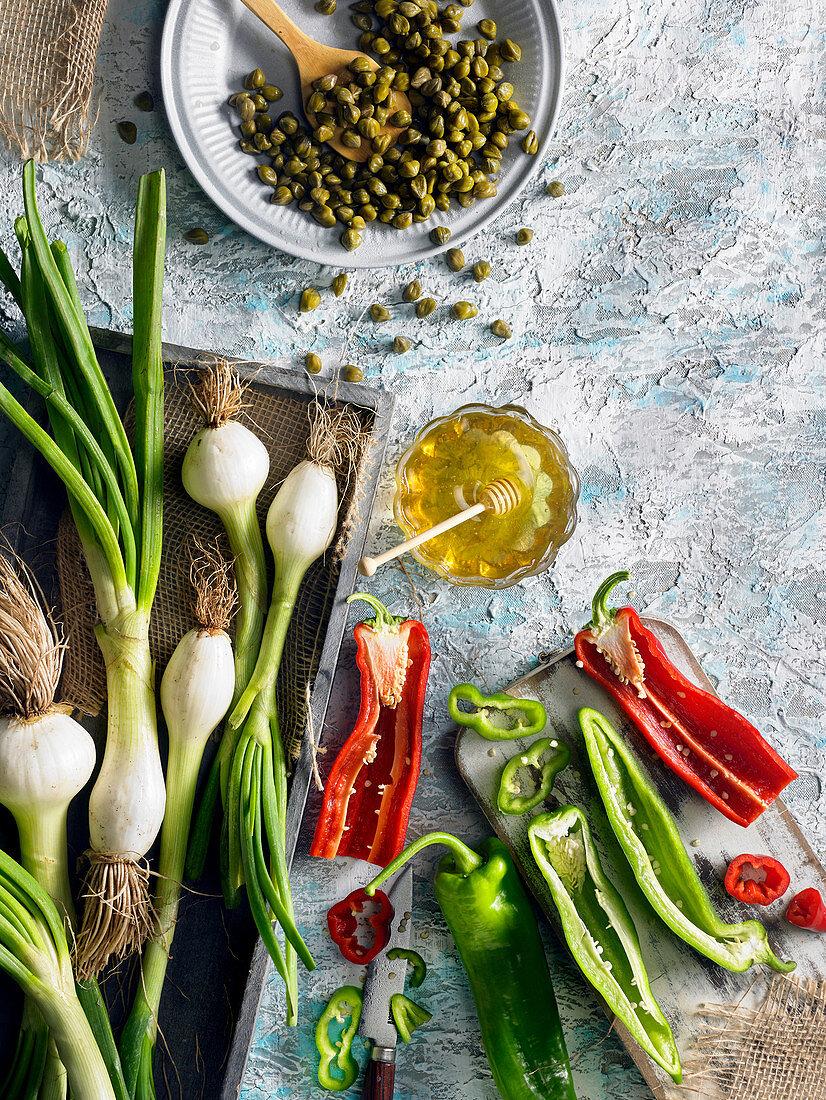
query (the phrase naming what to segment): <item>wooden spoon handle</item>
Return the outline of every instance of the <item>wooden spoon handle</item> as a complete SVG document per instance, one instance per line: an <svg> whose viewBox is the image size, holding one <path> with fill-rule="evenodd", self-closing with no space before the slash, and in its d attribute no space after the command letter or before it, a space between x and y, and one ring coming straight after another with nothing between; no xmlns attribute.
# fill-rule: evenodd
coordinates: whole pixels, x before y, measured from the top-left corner
<svg viewBox="0 0 826 1100"><path fill-rule="evenodd" d="M281 39L296 59L300 66L302 56L308 51L310 56L319 49L317 42L306 35L286 14L275 0L242 0L245 6L254 14L275 34Z"/></svg>
<svg viewBox="0 0 826 1100"><path fill-rule="evenodd" d="M363 557L358 564L358 571L364 576L372 576L378 567L425 542L486 511L486 504L478 503L466 509L426 530L420 532L415 536L375 557Z"/></svg>

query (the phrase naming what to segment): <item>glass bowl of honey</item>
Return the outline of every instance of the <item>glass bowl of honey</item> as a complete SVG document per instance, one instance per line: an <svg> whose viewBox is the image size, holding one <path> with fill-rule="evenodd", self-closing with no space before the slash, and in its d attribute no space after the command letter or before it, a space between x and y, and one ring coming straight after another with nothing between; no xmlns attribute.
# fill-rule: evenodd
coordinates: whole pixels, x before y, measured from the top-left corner
<svg viewBox="0 0 826 1100"><path fill-rule="evenodd" d="M416 559L455 585L479 585L490 588L505 588L547 569L575 529L579 480L560 435L537 422L526 410L513 404L497 408L481 404L469 404L424 426L400 458L396 469L395 520L409 538L477 503L488 485L504 477L518 487L519 504L503 516L487 511L411 550Z"/></svg>

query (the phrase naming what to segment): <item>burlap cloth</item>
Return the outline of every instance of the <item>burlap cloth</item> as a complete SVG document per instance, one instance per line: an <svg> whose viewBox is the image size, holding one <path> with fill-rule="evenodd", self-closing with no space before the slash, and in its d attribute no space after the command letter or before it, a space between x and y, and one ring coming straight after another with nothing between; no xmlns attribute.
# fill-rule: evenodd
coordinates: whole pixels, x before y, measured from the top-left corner
<svg viewBox="0 0 826 1100"><path fill-rule="evenodd" d="M167 372L165 402L164 517L163 549L158 590L151 621L150 642L156 665L156 683L181 636L195 624L189 575L190 551L194 538L209 540L224 534L218 517L196 504L182 489L180 470L186 448L203 423L190 405L187 378L194 368L178 366ZM278 692L282 728L290 755L297 755L306 720L306 688L315 676L329 613L340 572L340 556L349 533L357 518L360 476L369 461L369 445L372 414L367 410L357 409L365 428L365 444L354 475L340 482L341 503L338 533L330 551L310 568L301 587L279 675ZM100 712L106 698L105 669L93 631L97 619L94 592L74 525L68 510L61 519L57 544L57 567L64 619L74 625L68 635L60 698L92 716ZM276 489L290 470L306 456L311 397L287 390L252 384L247 389L240 419L257 434L270 452L270 475L257 503L262 526ZM265 537L265 557L271 558Z"/></svg>
<svg viewBox="0 0 826 1100"><path fill-rule="evenodd" d="M759 1007L703 1005L704 1028L697 1040L686 1065L686 1080L678 1095L699 1100L826 1100L826 981L801 981L781 975L772 975L765 997Z"/></svg>
<svg viewBox="0 0 826 1100"><path fill-rule="evenodd" d="M78 158L86 151L91 125L89 116L99 38L106 9L106 0L0 0L0 134L26 158Z"/></svg>

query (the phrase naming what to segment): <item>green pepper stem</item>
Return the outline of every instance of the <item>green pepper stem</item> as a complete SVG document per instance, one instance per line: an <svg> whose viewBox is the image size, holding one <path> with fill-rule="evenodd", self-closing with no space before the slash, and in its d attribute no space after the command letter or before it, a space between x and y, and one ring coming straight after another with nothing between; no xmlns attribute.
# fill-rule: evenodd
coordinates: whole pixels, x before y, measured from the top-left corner
<svg viewBox="0 0 826 1100"><path fill-rule="evenodd" d="M375 610L376 614L374 618L364 620L365 623L370 623L374 631L385 631L396 632L404 619L392 615L384 604L374 596L368 593L359 592L351 595L346 599L348 604L355 600L360 600L365 602Z"/></svg>
<svg viewBox="0 0 826 1100"><path fill-rule="evenodd" d="M629 579L630 575L629 570L622 570L612 574L604 580L597 590L592 601L592 618L588 626L594 629L599 629L608 625L612 622L616 613L616 609L607 609L605 605L608 597L612 590L620 583Z"/></svg>
<svg viewBox="0 0 826 1100"><path fill-rule="evenodd" d="M365 887L365 893L371 897L377 888L405 864L413 856L425 848L435 844L441 844L447 847L453 856L460 874L465 877L482 865L482 858L475 852L453 835L445 832L432 832L424 835L409 845Z"/></svg>

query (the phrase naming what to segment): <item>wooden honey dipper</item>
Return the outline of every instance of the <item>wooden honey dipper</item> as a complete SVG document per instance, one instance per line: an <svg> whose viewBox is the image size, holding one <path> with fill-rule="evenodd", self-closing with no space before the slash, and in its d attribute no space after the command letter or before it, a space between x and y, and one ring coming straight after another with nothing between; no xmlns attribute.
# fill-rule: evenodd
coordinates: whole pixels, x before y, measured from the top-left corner
<svg viewBox="0 0 826 1100"><path fill-rule="evenodd" d="M486 511L502 517L514 510L522 499L521 489L517 483L508 477L495 479L480 492L478 502L375 557L363 557L358 563L357 567L360 574L370 578L380 566L427 541Z"/></svg>

